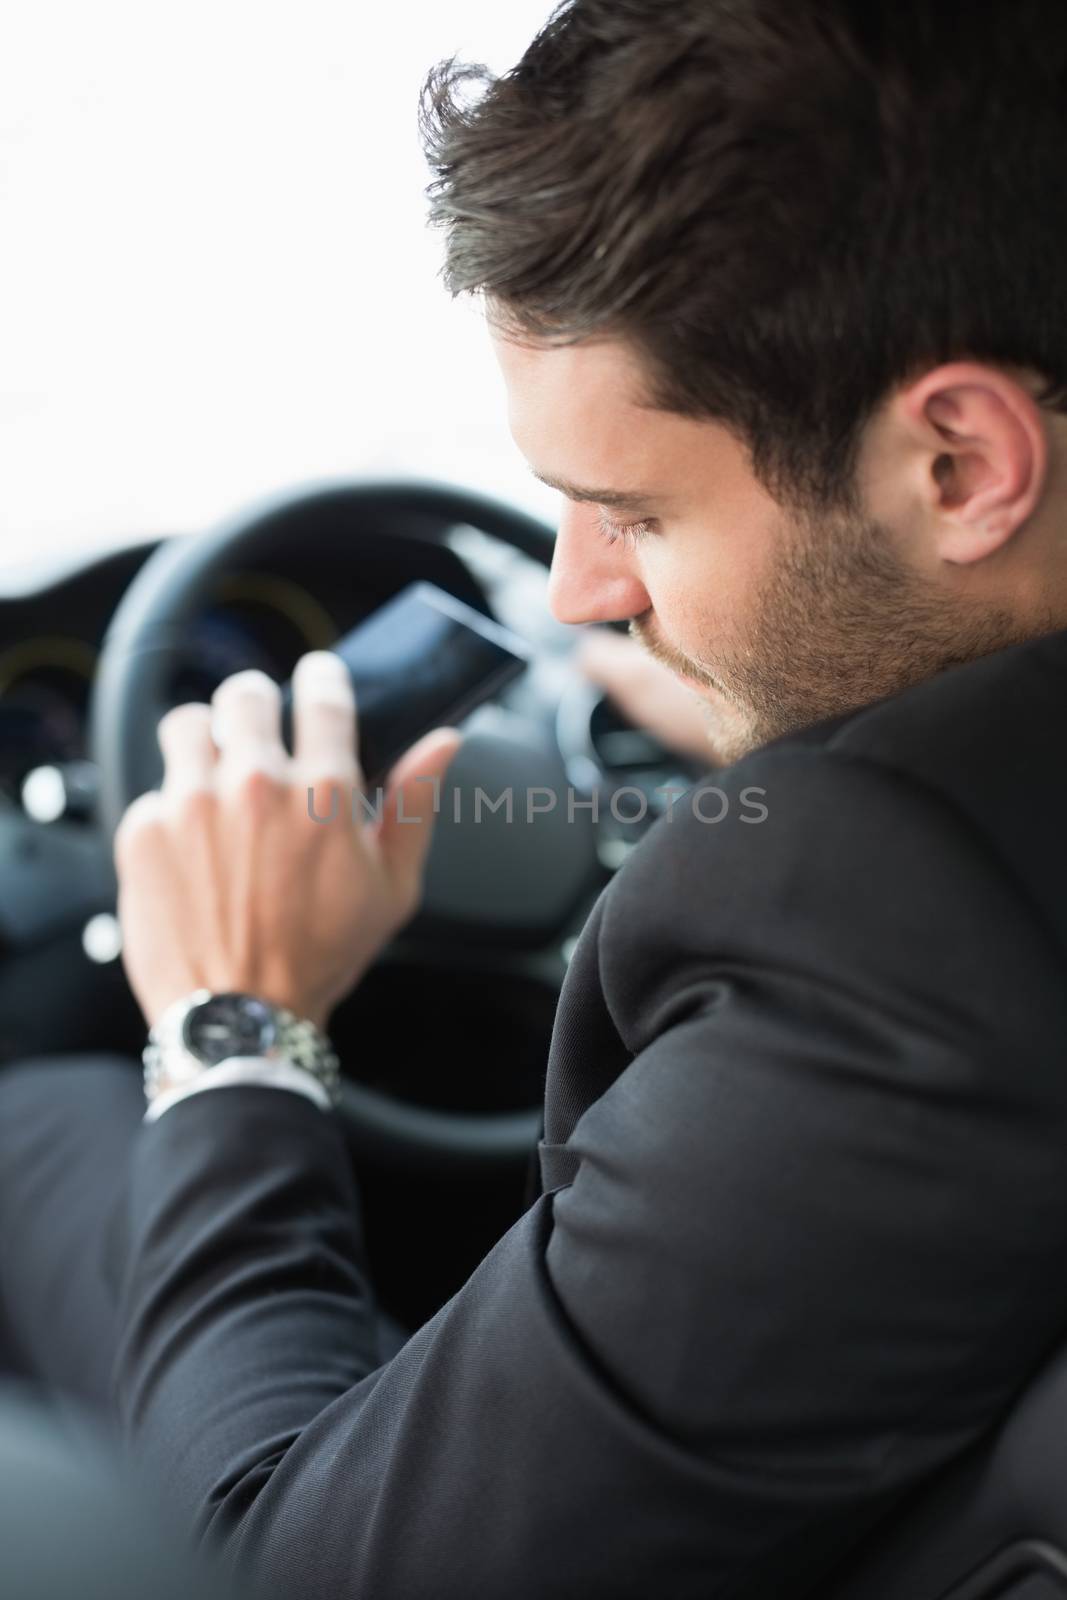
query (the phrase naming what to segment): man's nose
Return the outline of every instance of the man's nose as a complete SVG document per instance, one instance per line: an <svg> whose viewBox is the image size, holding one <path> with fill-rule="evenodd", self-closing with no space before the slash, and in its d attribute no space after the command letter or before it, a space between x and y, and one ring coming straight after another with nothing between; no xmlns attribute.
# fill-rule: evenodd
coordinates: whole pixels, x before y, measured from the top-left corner
<svg viewBox="0 0 1067 1600"><path fill-rule="evenodd" d="M548 586L548 605L557 621L572 624L628 620L649 610L651 600L637 572L633 550L621 539L609 544L598 532L596 508L566 503L561 514Z"/></svg>

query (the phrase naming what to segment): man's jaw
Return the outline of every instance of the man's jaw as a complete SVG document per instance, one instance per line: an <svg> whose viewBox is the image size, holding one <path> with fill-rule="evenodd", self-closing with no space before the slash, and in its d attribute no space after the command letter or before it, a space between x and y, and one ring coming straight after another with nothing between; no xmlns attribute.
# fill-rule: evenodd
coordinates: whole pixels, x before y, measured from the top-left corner
<svg viewBox="0 0 1067 1600"><path fill-rule="evenodd" d="M629 623L629 633L649 654L671 670L681 683L699 698L707 720L709 744L719 765L728 765L764 743L770 735L762 731L748 708L738 702L722 683L689 658L660 643L645 618L635 618Z"/></svg>

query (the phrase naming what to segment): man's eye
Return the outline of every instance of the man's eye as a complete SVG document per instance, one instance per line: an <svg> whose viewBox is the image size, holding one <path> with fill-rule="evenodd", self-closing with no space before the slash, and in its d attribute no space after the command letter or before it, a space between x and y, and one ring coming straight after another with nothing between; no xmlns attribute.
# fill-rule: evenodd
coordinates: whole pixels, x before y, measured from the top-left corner
<svg viewBox="0 0 1067 1600"><path fill-rule="evenodd" d="M637 545L640 540L652 532L652 519L627 523L618 523L611 520L603 509L598 507L596 520L598 532L611 544L622 538L632 547Z"/></svg>

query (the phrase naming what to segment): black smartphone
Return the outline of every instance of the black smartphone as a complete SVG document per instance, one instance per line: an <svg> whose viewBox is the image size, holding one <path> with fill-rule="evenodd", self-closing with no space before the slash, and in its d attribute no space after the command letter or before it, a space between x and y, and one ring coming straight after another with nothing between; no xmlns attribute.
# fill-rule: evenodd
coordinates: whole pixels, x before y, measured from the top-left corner
<svg viewBox="0 0 1067 1600"><path fill-rule="evenodd" d="M368 790L373 791L384 779L395 761L420 737L438 725L454 725L525 670L531 656L527 644L509 630L429 582L413 582L330 647L347 664L356 694L360 762ZM291 684L283 690L283 725L287 741L291 733Z"/></svg>

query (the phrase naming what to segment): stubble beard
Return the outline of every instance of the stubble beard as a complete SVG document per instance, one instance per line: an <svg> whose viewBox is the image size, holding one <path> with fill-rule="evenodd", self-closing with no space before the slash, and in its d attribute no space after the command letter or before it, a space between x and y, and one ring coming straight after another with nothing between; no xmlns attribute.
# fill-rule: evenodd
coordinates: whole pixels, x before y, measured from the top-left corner
<svg viewBox="0 0 1067 1600"><path fill-rule="evenodd" d="M1003 607L954 595L908 568L896 553L891 530L876 521L853 513L804 519L794 524L774 571L759 596L752 619L711 642L699 660L683 655L645 632L638 618L629 629L653 655L701 684L708 720L709 752L724 766L782 736L828 718L851 712L950 668L1035 636L1035 627Z"/></svg>

